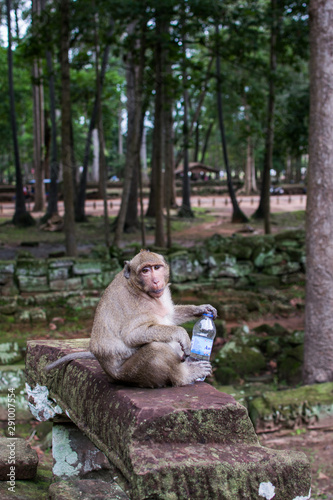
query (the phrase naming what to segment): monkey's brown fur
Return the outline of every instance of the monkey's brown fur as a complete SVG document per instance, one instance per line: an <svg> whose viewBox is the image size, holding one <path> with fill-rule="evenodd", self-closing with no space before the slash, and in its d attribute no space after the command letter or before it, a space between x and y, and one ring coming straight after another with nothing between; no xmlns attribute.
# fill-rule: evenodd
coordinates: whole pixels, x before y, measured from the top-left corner
<svg viewBox="0 0 333 500"><path fill-rule="evenodd" d="M80 357L92 358L96 357L104 370L115 380L131 385L143 387L184 386L211 373L211 364L205 361L194 361L189 358L190 350L190 340L186 330L178 325L201 315L205 312L211 312L216 318L216 310L210 305L194 306L196 305L178 306L173 304L168 284L169 268L162 255L142 250L130 261L125 263L124 270L119 273L104 292L96 311L90 341L90 352L73 354L63 357L45 368L48 371L63 362Z"/></svg>

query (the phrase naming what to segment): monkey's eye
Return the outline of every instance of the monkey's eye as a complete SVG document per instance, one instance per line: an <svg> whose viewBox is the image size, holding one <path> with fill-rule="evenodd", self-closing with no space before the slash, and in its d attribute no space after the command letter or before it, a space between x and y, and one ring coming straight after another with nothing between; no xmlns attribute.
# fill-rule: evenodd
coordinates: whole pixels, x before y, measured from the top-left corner
<svg viewBox="0 0 333 500"><path fill-rule="evenodd" d="M143 274L147 274L150 270L147 266L145 269L144 267L141 271Z"/></svg>
<svg viewBox="0 0 333 500"><path fill-rule="evenodd" d="M154 268L154 270L157 270L161 268L163 266L161 265L155 265Z"/></svg>

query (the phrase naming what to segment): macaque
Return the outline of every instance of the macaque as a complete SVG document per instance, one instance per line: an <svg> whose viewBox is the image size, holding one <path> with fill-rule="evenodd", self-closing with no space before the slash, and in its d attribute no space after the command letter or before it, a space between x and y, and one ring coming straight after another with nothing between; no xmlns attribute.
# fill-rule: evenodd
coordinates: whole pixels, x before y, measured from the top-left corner
<svg viewBox="0 0 333 500"><path fill-rule="evenodd" d="M153 388L171 386L182 386L193 383L197 379L211 374L211 364L206 361L198 361L190 358L190 339L185 329L178 325L208 312L217 315L216 309L208 304L198 306L192 305L174 305L169 288L169 268L163 256L142 249L132 260L126 261L123 271L119 272L105 291L96 309L89 346L90 352L74 353L59 359L46 367L47 372L63 362L78 358L96 358L106 373L115 381L134 386Z"/></svg>

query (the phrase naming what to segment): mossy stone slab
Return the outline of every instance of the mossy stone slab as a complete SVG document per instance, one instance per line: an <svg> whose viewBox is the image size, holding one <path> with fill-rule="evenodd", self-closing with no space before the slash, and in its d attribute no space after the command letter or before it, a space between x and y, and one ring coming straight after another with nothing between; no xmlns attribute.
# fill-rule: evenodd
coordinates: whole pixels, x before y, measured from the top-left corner
<svg viewBox="0 0 333 500"><path fill-rule="evenodd" d="M32 387L39 385L48 388L50 396L72 420L111 461L121 472L128 482L131 500L188 498L202 500L209 499L234 500L238 498L259 498L259 492L267 487L275 491L274 500L294 500L298 495L308 499L310 487L310 465L303 453L271 450L261 447L245 408L231 396L220 392L202 381L189 386L154 389L133 388L113 383L95 360L78 360L62 366L47 375L44 370L46 364L71 352L88 349L88 339L62 341L28 341L26 364L27 383Z"/></svg>

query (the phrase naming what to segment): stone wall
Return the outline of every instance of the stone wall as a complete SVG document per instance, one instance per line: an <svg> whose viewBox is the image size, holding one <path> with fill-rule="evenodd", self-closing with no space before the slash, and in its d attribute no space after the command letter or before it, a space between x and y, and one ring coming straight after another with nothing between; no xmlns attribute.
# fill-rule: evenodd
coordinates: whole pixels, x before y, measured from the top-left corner
<svg viewBox="0 0 333 500"><path fill-rule="evenodd" d="M47 259L38 259L26 258L20 258L16 261L0 261L0 294L4 296L10 296L20 294L32 294L52 292L70 292L74 291L104 289L110 283L116 274L121 268L117 259L101 260L79 259L69 258Z"/></svg>
<svg viewBox="0 0 333 500"><path fill-rule="evenodd" d="M305 265L305 234L303 230L285 232L275 235L260 236L256 235L246 237L239 234L228 237L216 235L204 241L202 245L187 249L175 247L168 252L163 250L171 267L171 279L173 283L197 282L201 283L214 282L220 283L223 288L251 288L276 287L304 281ZM14 261L0 261L0 295L9 296L20 294L34 294L42 292L66 292L88 290L103 290L121 269L126 256L101 260L64 258L52 259L35 259L24 256Z"/></svg>
<svg viewBox="0 0 333 500"><path fill-rule="evenodd" d="M247 288L285 285L304 281L305 265L305 233L301 230L263 236L254 235L246 237L238 234L228 237L216 235L206 240L203 245L187 250L182 250L169 254L172 282L179 283L190 281L203 281L212 280L219 281L224 288L232 287L241 288Z"/></svg>

